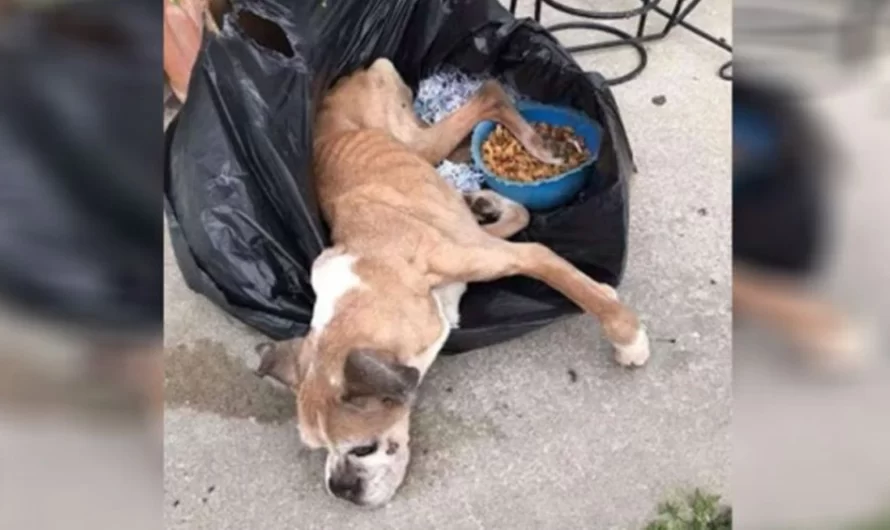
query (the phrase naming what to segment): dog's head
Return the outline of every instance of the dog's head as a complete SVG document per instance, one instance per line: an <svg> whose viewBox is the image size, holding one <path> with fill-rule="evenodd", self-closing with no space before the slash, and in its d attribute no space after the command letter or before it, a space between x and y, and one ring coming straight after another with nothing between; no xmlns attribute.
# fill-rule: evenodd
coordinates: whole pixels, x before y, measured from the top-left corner
<svg viewBox="0 0 890 530"><path fill-rule="evenodd" d="M379 506L389 501L402 482L410 459L409 444L409 410L422 374L417 369L386 360L383 354L367 349L355 349L349 352L338 370L335 363L317 356L312 350L317 347L317 337L307 337L295 351L283 345L263 344L257 350L263 356L258 374L271 376L294 389L297 399L299 431L303 442L311 448L325 448L328 452L325 470L325 485L330 494L363 506Z"/></svg>
<svg viewBox="0 0 890 530"><path fill-rule="evenodd" d="M420 372L415 368L382 360L377 352L366 350L354 350L348 355L344 368L345 391L335 406L327 408L329 424L321 425L322 411L315 411L320 424L313 426L309 417L314 409L310 399L301 399L302 415L308 420L299 422L305 438L312 436L325 437L328 454L325 469L325 482L329 493L360 505L379 506L389 501L403 481L410 458L409 437L409 417L410 407L420 380Z"/></svg>
<svg viewBox="0 0 890 530"><path fill-rule="evenodd" d="M410 273L391 265L353 258L336 250L328 250L313 265L312 284L317 297L313 315L312 328L303 341L261 345L259 349L262 359L258 374L271 376L292 388L297 396L297 414L301 438L308 447L326 449L325 486L332 494L360 505L379 506L391 499L403 480L409 460L409 412L423 374L444 342L450 328L441 307L427 287L425 293L419 283L412 282Z"/></svg>

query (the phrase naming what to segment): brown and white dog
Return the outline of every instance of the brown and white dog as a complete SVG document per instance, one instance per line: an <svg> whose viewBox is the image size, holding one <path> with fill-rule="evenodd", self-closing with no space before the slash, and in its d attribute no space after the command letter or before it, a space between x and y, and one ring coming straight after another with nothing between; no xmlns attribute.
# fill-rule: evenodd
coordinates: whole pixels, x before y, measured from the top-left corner
<svg viewBox="0 0 890 530"><path fill-rule="evenodd" d="M308 446L328 450L324 481L331 494L362 506L380 506L390 500L403 480L409 460L409 410L418 386L453 328L459 326L459 302L468 282L483 282L521 274L547 283L599 319L604 335L616 348L615 360L623 366L642 366L650 356L648 338L636 315L619 301L614 289L591 279L541 244L505 241L527 225L530 214L521 206L488 190L463 196L439 177L433 166L453 153L479 121L489 119L503 124L536 156L546 161L551 157L532 127L521 118L499 84L489 81L467 104L437 124L428 127L413 114L413 94L389 60L379 59L369 67L339 81L327 94L315 119L315 184L323 215L331 227L333 246L325 250L313 264L311 282L317 298L309 333L303 340L257 346L262 359L258 374L274 377L295 390L300 436ZM498 221L481 227L472 210L486 216L496 209Z"/></svg>

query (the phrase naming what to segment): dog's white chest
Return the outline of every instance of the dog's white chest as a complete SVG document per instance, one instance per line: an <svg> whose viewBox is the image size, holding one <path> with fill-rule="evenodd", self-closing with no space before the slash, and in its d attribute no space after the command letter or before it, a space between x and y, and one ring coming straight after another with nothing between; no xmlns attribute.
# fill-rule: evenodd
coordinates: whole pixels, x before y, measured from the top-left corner
<svg viewBox="0 0 890 530"><path fill-rule="evenodd" d="M437 306L442 328L440 334L433 343L428 346L423 352L411 360L408 364L416 368L424 375L444 345L452 329L458 327L460 318L459 311L460 300L466 290L466 283L455 283L446 285L433 289L432 294Z"/></svg>
<svg viewBox="0 0 890 530"><path fill-rule="evenodd" d="M461 299L466 290L467 286L465 283L453 283L433 289L432 293L438 304L440 309L440 313L446 321L449 328L455 328L459 327L460 319L459 308Z"/></svg>
<svg viewBox="0 0 890 530"><path fill-rule="evenodd" d="M311 322L312 329L319 331L325 328L334 316L336 305L342 296L351 290L362 285L361 279L354 273L353 268L356 258L348 254L331 255L323 253L314 263L311 273L311 284L316 296Z"/></svg>

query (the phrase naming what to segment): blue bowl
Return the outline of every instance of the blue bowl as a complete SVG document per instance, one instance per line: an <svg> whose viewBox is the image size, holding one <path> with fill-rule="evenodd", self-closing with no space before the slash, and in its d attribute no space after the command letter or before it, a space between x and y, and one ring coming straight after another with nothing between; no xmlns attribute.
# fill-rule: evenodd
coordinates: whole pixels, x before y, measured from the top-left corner
<svg viewBox="0 0 890 530"><path fill-rule="evenodd" d="M530 102L518 102L517 107L520 114L529 122L542 122L558 126L569 126L582 138L591 156L581 165L569 171L544 180L527 183L511 181L497 176L484 163L480 148L497 125L491 121L480 122L474 129L471 140L471 152L474 164L484 172L486 185L500 194L517 202L532 210L546 210L564 205L572 200L587 184L588 168L597 160L602 138L602 127L582 113L573 109Z"/></svg>

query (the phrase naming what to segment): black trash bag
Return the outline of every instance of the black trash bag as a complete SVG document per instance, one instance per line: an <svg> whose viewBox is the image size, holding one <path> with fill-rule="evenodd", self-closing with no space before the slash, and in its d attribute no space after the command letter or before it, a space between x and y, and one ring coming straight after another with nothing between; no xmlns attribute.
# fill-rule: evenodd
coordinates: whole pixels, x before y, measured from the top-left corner
<svg viewBox="0 0 890 530"><path fill-rule="evenodd" d="M829 175L835 169L831 145L820 123L800 102L801 98L790 87L759 76L742 74L735 78L733 90L734 129L733 200L733 257L736 262L781 274L804 275L814 272L822 263L829 221L828 194ZM745 153L751 142L741 128L749 125L751 117L757 120L758 132L751 140L761 142L759 158L753 159Z"/></svg>
<svg viewBox="0 0 890 530"><path fill-rule="evenodd" d="M0 15L0 178L3 182L0 197L0 295L5 303L34 315L104 334L158 334L161 330L163 315L163 231L158 209L163 165L159 113L158 73L162 67L162 51L157 45L157 29L162 22L162 9L155 1L74 0L31 7L11 6L5 17Z"/></svg>
<svg viewBox="0 0 890 530"><path fill-rule="evenodd" d="M165 185L168 220L176 256L188 285L241 320L278 340L303 335L309 327L314 298L309 279L310 264L330 241L314 196L310 173L313 105L336 79L385 56L391 59L411 88L440 65L449 64L468 72L497 74L521 92L543 103L566 104L582 110L605 126L604 144L594 170L598 175L570 206L532 216L530 226L515 239L543 243L599 281L617 286L624 270L627 238L627 177L636 168L616 104L602 77L588 78L565 50L534 21L518 21L495 0L331 0L279 2L247 0L236 3L222 21L220 35L206 35L183 110L168 131L168 165ZM471 286L461 302L461 328L452 333L444 351L460 352L511 339L579 310L571 302L541 283L525 278L513 278Z"/></svg>

